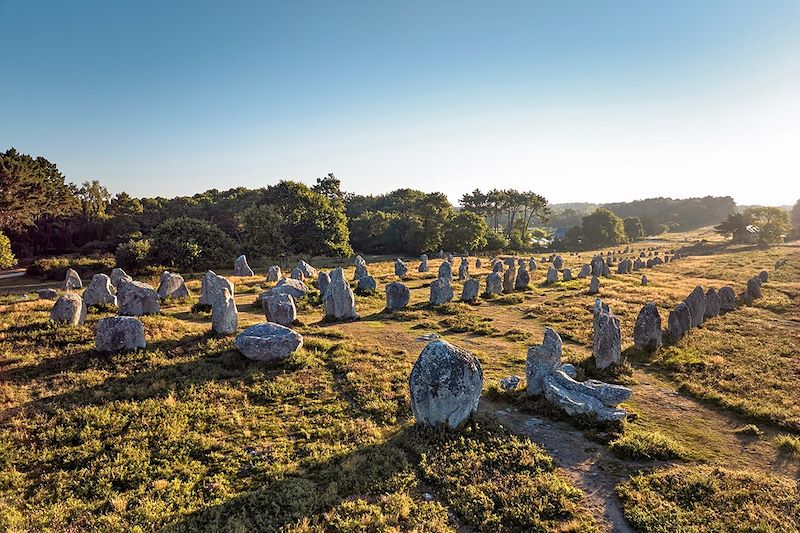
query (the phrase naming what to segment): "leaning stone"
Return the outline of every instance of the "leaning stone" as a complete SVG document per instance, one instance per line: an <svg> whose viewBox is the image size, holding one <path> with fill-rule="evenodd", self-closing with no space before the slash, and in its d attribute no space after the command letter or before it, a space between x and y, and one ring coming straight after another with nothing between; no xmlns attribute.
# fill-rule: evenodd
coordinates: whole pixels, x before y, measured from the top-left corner
<svg viewBox="0 0 800 533"><path fill-rule="evenodd" d="M706 301L705 293L701 287L697 286L684 301L689 308L692 317L691 326L696 327L702 326L704 320Z"/></svg>
<svg viewBox="0 0 800 533"><path fill-rule="evenodd" d="M554 266L550 266L548 269L546 276L546 284L550 284L554 283L558 281L558 271Z"/></svg>
<svg viewBox="0 0 800 533"><path fill-rule="evenodd" d="M292 329L276 323L267 322L249 327L236 337L235 342L237 349L248 359L265 362L282 360L287 358L303 345L303 337Z"/></svg>
<svg viewBox="0 0 800 533"><path fill-rule="evenodd" d="M593 275L590 282L589 289L589 294L598 294L599 292L599 288L600 284L599 279L598 277Z"/></svg>
<svg viewBox="0 0 800 533"><path fill-rule="evenodd" d="M267 291L261 295L262 308L267 321L286 326L291 325L297 319L297 313L294 299L290 294Z"/></svg>
<svg viewBox="0 0 800 533"><path fill-rule="evenodd" d="M493 272L487 276L486 281L486 295L498 294L502 293L502 278L498 272Z"/></svg>
<svg viewBox="0 0 800 533"><path fill-rule="evenodd" d="M530 347L527 352L526 365L527 393L532 396L544 393L543 379L554 372L560 367L562 351L562 340L556 331L549 327L546 327L542 344Z"/></svg>
<svg viewBox="0 0 800 533"><path fill-rule="evenodd" d="M356 292L361 295L370 294L377 290L377 283L373 276L366 276L358 279L356 288Z"/></svg>
<svg viewBox="0 0 800 533"><path fill-rule="evenodd" d="M56 323L75 325L82 325L86 319L87 307L80 295L72 292L68 292L60 297L55 303L50 314L50 320Z"/></svg>
<svg viewBox="0 0 800 533"><path fill-rule="evenodd" d="M691 326L691 312L688 306L684 303L679 303L672 312L671 311L668 317L668 326L667 330L671 341L675 342L687 334Z"/></svg>
<svg viewBox="0 0 800 533"><path fill-rule="evenodd" d="M122 268L117 267L112 270L110 276L111 282L114 288L118 288L119 284L122 280L129 281L133 281L133 278L126 273Z"/></svg>
<svg viewBox="0 0 800 533"><path fill-rule="evenodd" d="M157 293L160 299L173 298L177 299L182 298L188 298L190 294L186 286L184 278L180 274L167 272L164 272L161 277Z"/></svg>
<svg viewBox="0 0 800 533"><path fill-rule="evenodd" d="M391 311L401 309L406 307L410 300L410 291L407 286L399 282L394 282L386 285L386 309Z"/></svg>
<svg viewBox="0 0 800 533"><path fill-rule="evenodd" d="M601 421L609 421L624 420L628 414L623 410L615 407L618 403L629 398L631 394L631 390L625 387L607 384L591 380L584 382L577 382L561 371L557 371L544 379L544 394L549 401L563 409L569 416L590 415Z"/></svg>
<svg viewBox="0 0 800 533"><path fill-rule="evenodd" d="M706 302L704 314L705 318L710 318L715 317L719 315L721 310L721 300L718 292L713 287L708 289L705 300Z"/></svg>
<svg viewBox="0 0 800 533"><path fill-rule="evenodd" d="M45 289L41 289L37 291L37 295L39 299L48 299L53 300L57 298L58 294L56 290L51 288L47 288Z"/></svg>
<svg viewBox="0 0 800 533"><path fill-rule="evenodd" d="M401 259L397 258L395 261L394 266L395 275L401 278L407 276L408 269L405 263Z"/></svg>
<svg viewBox="0 0 800 533"><path fill-rule="evenodd" d="M310 289L305 284L305 283L299 280L288 278L281 278L272 290L276 292L280 292L292 295L295 300L306 297Z"/></svg>
<svg viewBox="0 0 800 533"><path fill-rule="evenodd" d="M155 314L159 312L160 308L158 296L153 287L145 283L134 281L127 282L122 280L117 292L117 297L119 308L118 314L125 316L138 316L148 314Z"/></svg>
<svg viewBox="0 0 800 533"><path fill-rule="evenodd" d="M609 310L607 311L601 310L598 316L594 317L596 326L593 337L593 355L598 369L603 369L619 362L621 357L621 343L620 320Z"/></svg>
<svg viewBox="0 0 800 533"><path fill-rule="evenodd" d="M720 304L720 312L726 312L735 309L735 293L732 287L728 286L724 286L719 290Z"/></svg>
<svg viewBox="0 0 800 533"><path fill-rule="evenodd" d="M435 305L441 305L450 302L453 297L453 290L450 282L444 278L438 278L432 282L430 286L430 304Z"/></svg>
<svg viewBox="0 0 800 533"><path fill-rule="evenodd" d="M63 287L66 290L78 289L83 287L81 279L77 272L73 269L69 268L66 273L65 279Z"/></svg>
<svg viewBox="0 0 800 533"><path fill-rule="evenodd" d="M335 320L335 321L356 319L358 315L356 311L355 298L354 294L348 283L344 280L344 274L342 268L336 268L330 275L331 279L330 283L323 297L324 316L326 320Z"/></svg>
<svg viewBox="0 0 800 533"><path fill-rule="evenodd" d="M324 295L330 282L330 277L328 273L320 270L318 274L318 278L317 281L319 290L321 295Z"/></svg>
<svg viewBox="0 0 800 533"><path fill-rule="evenodd" d="M266 281L271 282L277 282L282 276L281 268L277 265L273 265L269 267L266 278Z"/></svg>
<svg viewBox="0 0 800 533"><path fill-rule="evenodd" d="M634 328L634 345L637 349L644 350L654 350L658 348L662 345L662 327L661 318L658 309L654 303L647 303L642 308L637 317Z"/></svg>
<svg viewBox="0 0 800 533"><path fill-rule="evenodd" d="M144 328L142 323L138 318L126 316L105 317L97 322L95 334L95 350L99 352L119 352L145 348L146 344Z"/></svg>
<svg viewBox="0 0 800 533"><path fill-rule="evenodd" d="M117 306L117 296L110 277L104 274L95 274L91 279L90 283L84 291L82 297L87 307L100 306L106 305L113 306Z"/></svg>
<svg viewBox="0 0 800 533"><path fill-rule="evenodd" d="M460 299L465 302L472 302L476 301L478 295L479 289L479 281L474 278L470 278L464 282Z"/></svg>
<svg viewBox="0 0 800 533"><path fill-rule="evenodd" d="M418 424L434 427L443 426L450 429L457 429L477 410L483 383L482 368L477 358L469 352L454 346L443 340L434 340L423 349L410 374L409 385L412 411Z"/></svg>
<svg viewBox="0 0 800 533"><path fill-rule="evenodd" d="M234 276L240 276L244 277L249 276L253 276L254 274L253 270L249 266L245 255L241 255L234 261Z"/></svg>

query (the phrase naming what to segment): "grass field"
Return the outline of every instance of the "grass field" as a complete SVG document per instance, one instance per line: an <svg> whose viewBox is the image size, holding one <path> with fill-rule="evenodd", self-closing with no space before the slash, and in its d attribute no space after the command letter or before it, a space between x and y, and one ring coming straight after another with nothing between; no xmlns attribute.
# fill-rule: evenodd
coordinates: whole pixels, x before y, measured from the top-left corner
<svg viewBox="0 0 800 533"><path fill-rule="evenodd" d="M58 327L47 322L52 302L3 297L0 308L0 531L138 530L218 531L515 531L668 530L677 523L686 530L715 531L757 524L764 530L791 530L800 520L796 483L800 473L800 293L800 248L731 248L700 242L697 234L673 236L641 246L692 249L692 256L644 271L650 284L641 287L639 274L602 278L600 296L622 320L623 348L631 346L633 323L643 303L654 300L666 321L667 312L697 285L719 287L730 284L740 293L746 280L764 268L772 273L761 300L711 320L676 344L649 355L630 353L624 371L615 375L635 391L627 407L637 415L618 432L573 427L540 403L497 391L496 381L513 373L524 377L526 347L541 341L544 326L553 326L564 339L565 359L579 365L581 376L590 371L592 296L587 293L588 279L543 286L545 267L535 271L531 290L465 304L456 302L434 309L426 305L432 274L417 274L415 260L409 261L411 302L406 310L386 314L382 287L396 279L390 260L369 265L379 285L379 294L356 297L361 320L339 324L322 323L321 307L307 302L298 306L305 347L279 365L249 362L233 346L233 338L211 336L209 314L191 312L191 301L163 306L161 315L144 317L148 349L130 354L100 355L92 351L94 323L111 312L91 312L84 327ZM414 427L408 400L407 375L431 332L475 353L484 368L484 400L478 417L458 434L443 434ZM264 320L254 298L265 286L262 267L254 278L235 278L240 329ZM733 509L736 495L762 496L768 488L772 496L745 511ZM593 254L563 255L574 273ZM680 509L680 523L666 521L663 509ZM489 269L474 270L470 273L483 281ZM197 297L199 279L187 283ZM35 280L25 280L26 291L35 287ZM441 261L430 260L433 273Z"/></svg>

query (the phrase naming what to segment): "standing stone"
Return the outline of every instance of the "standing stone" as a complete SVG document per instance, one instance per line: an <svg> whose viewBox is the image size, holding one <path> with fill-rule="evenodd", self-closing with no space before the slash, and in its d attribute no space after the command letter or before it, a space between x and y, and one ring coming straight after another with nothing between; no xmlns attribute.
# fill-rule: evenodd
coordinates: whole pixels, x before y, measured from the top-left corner
<svg viewBox="0 0 800 533"><path fill-rule="evenodd" d="M597 294L599 293L599 289L600 283L599 279L597 276L593 275L590 282L589 289L589 294Z"/></svg>
<svg viewBox="0 0 800 533"><path fill-rule="evenodd" d="M239 276L244 277L249 276L253 276L254 274L253 270L249 266L245 255L241 255L234 261L234 276Z"/></svg>
<svg viewBox="0 0 800 533"><path fill-rule="evenodd" d="M366 276L358 279L356 289L356 293L361 295L370 294L377 290L377 284L375 279L371 276Z"/></svg>
<svg viewBox="0 0 800 533"><path fill-rule="evenodd" d="M476 258L475 263L475 267L476 269L480 269L482 265L482 263L480 258Z"/></svg>
<svg viewBox="0 0 800 533"><path fill-rule="evenodd" d="M648 284L648 278L645 276L647 275L643 275L641 279L641 285L643 286L647 286Z"/></svg>
<svg viewBox="0 0 800 533"><path fill-rule="evenodd" d="M645 264L645 263L638 258L634 261L632 271L637 271L643 268Z"/></svg>
<svg viewBox="0 0 800 533"><path fill-rule="evenodd" d="M605 262L602 256L596 254L592 259L590 264L591 266L591 274L598 277L602 276L604 270Z"/></svg>
<svg viewBox="0 0 800 533"><path fill-rule="evenodd" d="M465 302L474 302L477 298L479 290L479 281L474 278L470 278L464 282L460 299Z"/></svg>
<svg viewBox="0 0 800 533"><path fill-rule="evenodd" d="M728 286L724 286L719 290L720 304L720 312L726 312L735 309L735 293L732 287Z"/></svg>
<svg viewBox="0 0 800 533"><path fill-rule="evenodd" d="M701 287L697 286L684 301L689 308L691 315L691 327L698 327L702 326L704 320L706 300L705 293Z"/></svg>
<svg viewBox="0 0 800 533"><path fill-rule="evenodd" d="M354 280L357 280L362 277L368 276L369 274L366 261L360 255L356 256L354 264L355 264Z"/></svg>
<svg viewBox="0 0 800 533"><path fill-rule="evenodd" d="M342 268L336 268L330 275L331 281L323 297L324 315L326 320L335 320L333 321L357 319L358 315L356 311L355 296L349 285L345 280Z"/></svg>
<svg viewBox="0 0 800 533"><path fill-rule="evenodd" d="M452 267L450 262L443 262L440 266L438 272L438 278L445 280L450 284L453 280L452 271Z"/></svg>
<svg viewBox="0 0 800 533"><path fill-rule="evenodd" d="M769 272L765 270L764 270L759 273L758 277L761 279L762 283L767 283L769 279Z"/></svg>
<svg viewBox="0 0 800 533"><path fill-rule="evenodd" d="M111 270L110 279L112 284L115 289L118 288L121 280L129 281L133 281L133 278L130 276L121 268L117 267Z"/></svg>
<svg viewBox="0 0 800 533"><path fill-rule="evenodd" d="M146 344L144 328L142 323L138 318L126 316L105 317L97 322L95 334L95 350L99 352L119 352L145 348Z"/></svg>
<svg viewBox="0 0 800 533"><path fill-rule="evenodd" d="M302 281L290 278L284 278L286 277L280 279L272 290L276 292L280 292L290 294L297 300L306 297L309 291L308 286Z"/></svg>
<svg viewBox="0 0 800 533"><path fill-rule="evenodd" d="M66 290L78 289L83 287L81 279L77 272L73 269L69 268L66 273L65 279L63 287Z"/></svg>
<svg viewBox="0 0 800 533"><path fill-rule="evenodd" d="M584 279L588 277L591 273L591 265L587 264L583 264L581 268L578 275L578 279Z"/></svg>
<svg viewBox="0 0 800 533"><path fill-rule="evenodd" d="M277 265L273 265L269 267L266 278L266 281L271 282L277 282L282 276L281 268Z"/></svg>
<svg viewBox="0 0 800 533"><path fill-rule="evenodd" d="M458 281L463 281L469 278L469 266L466 258L462 258L459 267Z"/></svg>
<svg viewBox="0 0 800 533"><path fill-rule="evenodd" d="M535 271L537 268L537 263L535 259L536 258L531 257L528 262L528 270L531 271Z"/></svg>
<svg viewBox="0 0 800 533"><path fill-rule="evenodd" d="M704 318L710 318L715 317L719 315L721 310L721 300L718 292L713 287L708 289L705 296L705 303Z"/></svg>
<svg viewBox="0 0 800 533"><path fill-rule="evenodd" d="M134 281L127 282L122 280L118 289L117 294L119 309L118 314L126 316L138 316L148 314L155 314L159 312L160 308L158 296L155 290L149 285L145 283Z"/></svg>
<svg viewBox="0 0 800 533"><path fill-rule="evenodd" d="M567 268L565 268L562 273L563 279L563 281L571 281L572 279L571 269Z"/></svg>
<svg viewBox="0 0 800 533"><path fill-rule="evenodd" d="M597 305L595 308L596 315L594 320L596 325L593 338L593 355L598 369L603 369L608 367L613 364L619 363L621 356L621 343L620 320L609 310L604 309L601 304L599 311Z"/></svg>
<svg viewBox="0 0 800 533"><path fill-rule="evenodd" d="M637 349L651 351L659 348L662 344L662 327L661 318L658 309L654 303L647 303L641 310L637 317L634 328L634 345Z"/></svg>
<svg viewBox="0 0 800 533"><path fill-rule="evenodd" d="M562 340L556 331L549 327L546 327L542 344L530 347L527 352L526 365L527 391L527 395L537 395L544 393L543 379L557 370L560 366L562 351Z"/></svg>
<svg viewBox="0 0 800 533"><path fill-rule="evenodd" d="M410 291L407 286L399 282L394 282L386 285L386 309L392 311L404 308L407 306L410 300Z"/></svg>
<svg viewBox="0 0 800 533"><path fill-rule="evenodd" d="M744 296L744 300L748 302L752 302L753 300L761 298L762 295L761 290L762 281L760 277L756 276L748 280Z"/></svg>
<svg viewBox="0 0 800 533"><path fill-rule="evenodd" d="M156 292L160 299L173 298L177 299L184 298L188 298L190 294L186 286L184 278L179 274L165 271L161 276L159 286Z"/></svg>
<svg viewBox="0 0 800 533"><path fill-rule="evenodd" d="M418 272L424 273L429 271L428 261L428 257L425 253L420 256L420 265L418 268Z"/></svg>
<svg viewBox="0 0 800 533"><path fill-rule="evenodd" d="M56 323L74 325L82 325L86 319L87 307L80 295L72 292L68 292L60 297L55 303L50 314L50 319Z"/></svg>
<svg viewBox="0 0 800 533"><path fill-rule="evenodd" d="M546 276L546 282L547 284L551 284L557 282L558 278L558 271L555 267L551 265L548 269Z"/></svg>
<svg viewBox="0 0 800 533"><path fill-rule="evenodd" d="M493 263L492 270L495 273L502 273L503 271L503 266L504 266L503 262L498 260Z"/></svg>
<svg viewBox="0 0 800 533"><path fill-rule="evenodd" d="M448 253L446 257L448 263L452 264L454 260L454 257L452 253Z"/></svg>
<svg viewBox="0 0 800 533"><path fill-rule="evenodd" d="M297 313L294 298L289 294L266 291L261 296L262 308L267 321L286 326L290 325L297 319Z"/></svg>
<svg viewBox="0 0 800 533"><path fill-rule="evenodd" d="M294 268L293 268L290 274L291 279L299 280L300 281L304 281L306 277L304 273L300 268L296 267Z"/></svg>
<svg viewBox="0 0 800 533"><path fill-rule="evenodd" d="M300 260L297 265L296 268L300 270L303 274L304 279L312 279L316 277L319 271L304 260Z"/></svg>
<svg viewBox="0 0 800 533"><path fill-rule="evenodd" d="M604 263L602 273L603 277L610 277L611 273L609 265L606 263Z"/></svg>
<svg viewBox="0 0 800 533"><path fill-rule="evenodd" d="M688 306L684 303L679 303L672 312L671 311L668 317L668 326L667 330L671 341L675 342L684 336L688 332L691 327L691 312Z"/></svg>
<svg viewBox="0 0 800 533"><path fill-rule="evenodd" d="M215 292L211 305L212 309L212 331L217 334L224 335L230 335L236 332L238 325L238 310L234 299L233 286L229 281L227 286L223 285Z"/></svg>
<svg viewBox="0 0 800 533"><path fill-rule="evenodd" d="M450 282L445 278L438 278L432 282L430 286L430 297L429 302L433 305L441 305L450 302L453 297L453 290Z"/></svg>
<svg viewBox="0 0 800 533"><path fill-rule="evenodd" d="M486 281L486 296L502 293L502 278L498 272L493 272L487 276Z"/></svg>
<svg viewBox="0 0 800 533"><path fill-rule="evenodd" d="M469 352L454 346L443 340L434 340L424 348L414 366L409 378L409 385L412 411L418 424L434 427L443 426L450 429L457 429L477 410L483 383L482 368L477 358Z"/></svg>
<svg viewBox="0 0 800 533"><path fill-rule="evenodd" d="M503 277L503 293L510 293L514 291L516 280L516 268L513 266L509 266L509 268L504 272Z"/></svg>
<svg viewBox="0 0 800 533"><path fill-rule="evenodd" d="M525 290L529 288L530 282L530 273L525 269L524 264L518 269L515 284L515 290Z"/></svg>
<svg viewBox="0 0 800 533"><path fill-rule="evenodd" d="M394 269L395 275L402 278L406 276L408 269L405 263L401 259L397 258L394 264Z"/></svg>
<svg viewBox="0 0 800 533"><path fill-rule="evenodd" d="M617 273L620 274L626 274L629 272L628 263L628 259L620 261L617 267Z"/></svg>
<svg viewBox="0 0 800 533"><path fill-rule="evenodd" d="M117 306L117 298L115 290L110 277L104 274L95 274L92 278L89 284L83 293L83 299L86 307L101 306L105 305L110 306Z"/></svg>
<svg viewBox="0 0 800 533"><path fill-rule="evenodd" d="M323 271L319 271L318 278L318 287L321 295L324 295L330 282L330 277L328 273Z"/></svg>
<svg viewBox="0 0 800 533"><path fill-rule="evenodd" d="M561 256L560 255L556 255L553 259L552 263L554 267L558 270L560 270L563 266L563 260Z"/></svg>
<svg viewBox="0 0 800 533"><path fill-rule="evenodd" d="M210 270L205 273L201 283L201 295L198 304L211 307L215 296L222 287L228 287L231 292L234 293L233 285L228 279L218 275Z"/></svg>
<svg viewBox="0 0 800 533"><path fill-rule="evenodd" d="M301 347L303 343L302 335L289 328L272 322L267 322L249 327L236 337L235 342L236 347L246 358L257 361L266 362L282 360Z"/></svg>

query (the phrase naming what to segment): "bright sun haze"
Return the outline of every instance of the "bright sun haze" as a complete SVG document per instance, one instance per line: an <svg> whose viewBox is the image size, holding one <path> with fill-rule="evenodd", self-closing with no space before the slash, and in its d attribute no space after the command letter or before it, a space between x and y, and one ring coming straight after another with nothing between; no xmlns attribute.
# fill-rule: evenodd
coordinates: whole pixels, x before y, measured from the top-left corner
<svg viewBox="0 0 800 533"><path fill-rule="evenodd" d="M72 182L99 179L114 193L124 190L136 196L169 196L237 186L261 187L285 178L308 182L333 171L349 192L380 193L401 187L444 191L453 202L470 189L501 187L535 190L552 202L612 202L659 196L731 195L738 203L786 205L800 194L800 6L798 1L558 2L176 2L40 1L0 0L0 47L4 52L0 145L54 160Z"/></svg>

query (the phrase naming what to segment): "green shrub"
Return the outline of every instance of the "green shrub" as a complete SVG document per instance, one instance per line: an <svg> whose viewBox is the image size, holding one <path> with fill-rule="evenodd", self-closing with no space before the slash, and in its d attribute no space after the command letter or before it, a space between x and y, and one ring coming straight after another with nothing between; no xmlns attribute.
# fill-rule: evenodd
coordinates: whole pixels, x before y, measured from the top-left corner
<svg viewBox="0 0 800 533"><path fill-rule="evenodd" d="M16 259L12 251L10 241L7 236L0 232L0 268L10 268L16 263Z"/></svg>
<svg viewBox="0 0 800 533"><path fill-rule="evenodd" d="M800 438L786 434L775 436L775 441L778 448L781 452L793 458L800 459Z"/></svg>
<svg viewBox="0 0 800 533"><path fill-rule="evenodd" d="M626 459L639 460L656 460L689 459L690 455L686 448L671 438L655 431L651 432L627 426L623 435L608 444L610 451L619 457Z"/></svg>
<svg viewBox="0 0 800 533"><path fill-rule="evenodd" d="M175 268L193 271L211 268L231 261L235 246L233 240L217 227L204 221L187 217L183 217L165 221L155 228L150 237L150 256L151 262Z"/></svg>
<svg viewBox="0 0 800 533"><path fill-rule="evenodd" d="M131 240L118 246L115 256L116 262L116 266L132 272L137 272L147 266L149 261L150 247L150 241L146 240Z"/></svg>
<svg viewBox="0 0 800 533"><path fill-rule="evenodd" d="M65 278L67 270L71 268L75 270L80 276L83 279L89 278L95 274L100 273L106 273L115 267L115 260L109 256L101 256L99 257L59 257L38 259L27 268L27 274L38 276L45 280L61 280Z"/></svg>

